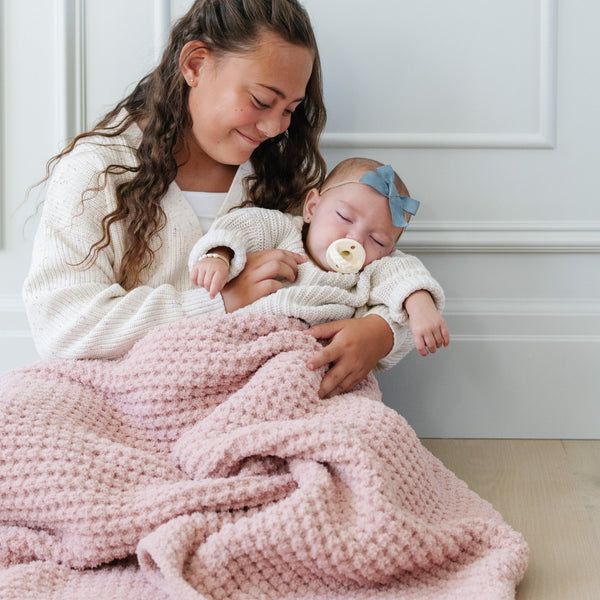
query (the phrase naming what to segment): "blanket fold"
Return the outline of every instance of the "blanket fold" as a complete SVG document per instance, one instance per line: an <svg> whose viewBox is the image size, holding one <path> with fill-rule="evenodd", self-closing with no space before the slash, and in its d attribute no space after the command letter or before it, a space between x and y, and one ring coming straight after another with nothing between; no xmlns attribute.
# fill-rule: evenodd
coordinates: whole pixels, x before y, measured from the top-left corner
<svg viewBox="0 0 600 600"><path fill-rule="evenodd" d="M3 440L0 473L0 598L83 598L84 585L98 590L94 597L134 600L263 599L316 600L385 598L502 600L512 598L527 566L527 545L488 503L472 492L421 445L415 433L401 416L382 403L376 381L371 375L352 391L323 401L317 394L323 371L309 372L304 364L319 346L300 321L283 317L233 314L210 320L195 319L155 329L119 361L60 361L36 364L0 377L0 425Z"/></svg>

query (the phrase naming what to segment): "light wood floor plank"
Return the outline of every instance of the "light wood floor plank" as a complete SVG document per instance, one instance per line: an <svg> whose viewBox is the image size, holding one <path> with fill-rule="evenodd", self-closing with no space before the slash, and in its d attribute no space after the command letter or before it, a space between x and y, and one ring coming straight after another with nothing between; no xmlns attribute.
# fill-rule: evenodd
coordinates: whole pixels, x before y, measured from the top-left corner
<svg viewBox="0 0 600 600"><path fill-rule="evenodd" d="M600 547L600 440L565 440L563 444L572 471L574 475L578 491L591 519L598 544Z"/></svg>
<svg viewBox="0 0 600 600"><path fill-rule="evenodd" d="M523 533L530 547L530 562L526 577L517 592L517 600L598 600L600 596L600 549L586 504L591 507L597 506L594 494L585 495L591 486L590 463L581 457L586 453L585 448L572 446L569 460L565 445L559 440L440 440L424 439L423 444L477 493L492 503L510 525ZM579 465L579 483L572 469L572 464Z"/></svg>

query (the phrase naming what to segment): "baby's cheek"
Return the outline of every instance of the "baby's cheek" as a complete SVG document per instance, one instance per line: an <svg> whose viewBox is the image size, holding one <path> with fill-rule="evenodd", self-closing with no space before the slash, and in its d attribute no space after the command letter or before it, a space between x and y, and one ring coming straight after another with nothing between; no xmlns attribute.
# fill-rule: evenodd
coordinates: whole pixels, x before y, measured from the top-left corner
<svg viewBox="0 0 600 600"><path fill-rule="evenodd" d="M394 248L395 247L391 247L389 248L382 248L374 253L373 261L390 255Z"/></svg>

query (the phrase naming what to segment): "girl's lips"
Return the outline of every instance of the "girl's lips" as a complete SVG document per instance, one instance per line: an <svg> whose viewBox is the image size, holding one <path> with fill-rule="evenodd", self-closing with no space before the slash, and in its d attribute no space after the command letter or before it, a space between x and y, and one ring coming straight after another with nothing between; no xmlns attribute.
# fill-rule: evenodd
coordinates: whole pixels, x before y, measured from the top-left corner
<svg viewBox="0 0 600 600"><path fill-rule="evenodd" d="M237 130L240 136L248 143L256 147L257 147L261 144L263 140L252 137L245 134L238 130Z"/></svg>

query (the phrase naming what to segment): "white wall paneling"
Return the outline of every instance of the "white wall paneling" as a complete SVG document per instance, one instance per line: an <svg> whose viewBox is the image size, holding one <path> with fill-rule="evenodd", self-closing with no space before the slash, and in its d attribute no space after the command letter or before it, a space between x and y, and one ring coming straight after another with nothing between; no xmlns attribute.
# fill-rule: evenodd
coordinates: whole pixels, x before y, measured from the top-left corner
<svg viewBox="0 0 600 600"><path fill-rule="evenodd" d="M167 40L172 18L171 0L152 0L152 10L148 12L148 3L141 4L129 3L130 10L120 19L115 20L113 16L121 3L96 0L57 0L58 24L56 29L59 52L56 63L57 67L61 131L65 133L62 139L68 140L94 123L115 103L120 100L139 78L132 77L131 72L139 72L140 76L159 60ZM129 65L123 66L120 61L125 54L121 52L104 56L107 34L112 43L128 48L135 60ZM151 12L152 29L141 27L148 35L141 40L131 35L132 31L140 30L139 20L147 18ZM109 86L100 85L101 93L96 86L96 82L104 82L106 71L113 69ZM122 41L115 40L114 35L122 35ZM135 62L142 55L142 65ZM96 27L103 19L104 27ZM124 44L127 37L131 43Z"/></svg>
<svg viewBox="0 0 600 600"><path fill-rule="evenodd" d="M162 53L162 51L167 44L169 32L173 15L172 8L170 0L154 0L154 55L155 63L159 63Z"/></svg>
<svg viewBox="0 0 600 600"><path fill-rule="evenodd" d="M413 353L392 370L379 375L386 402L401 411L420 435L518 437L600 437L597 367L600 362L600 207L597 195L597 135L600 119L595 100L600 94L596 57L600 50L595 24L600 20L600 3L591 0L569 3L552 0L420 0L326 0L303 0L313 21L320 47L329 120L322 144L329 166L349 155L369 155L395 166L422 207L401 241L403 250L419 255L444 287L448 297L446 316L452 334L452 346L427 359ZM35 203L18 210L28 186L42 177L45 162L72 137L101 118L160 58L171 22L188 10L192 0L5 0L0 3L2 42L0 49L0 199L1 207L0 372L36 359L19 293L31 246L32 228L24 239L21 230Z"/></svg>
<svg viewBox="0 0 600 600"><path fill-rule="evenodd" d="M0 145L2 149L0 160L1 225L0 266L2 281L0 288L0 371L31 362L35 355L20 295L21 284L28 265L31 243L31 229L27 227L28 219L34 212L37 199L35 192L26 203L26 188L43 177L45 161L56 151L55 39L56 15L56 2L38 3L34 6L15 0L6 0L0 3L0 131Z"/></svg>
<svg viewBox="0 0 600 600"><path fill-rule="evenodd" d="M385 401L403 414L422 437L438 437L597 438L600 409L598 402L598 360L600 345L600 306L596 298L585 300L496 298L449 300L446 316L452 334L451 351L443 351L426 358L413 353L393 370L378 375Z"/></svg>
<svg viewBox="0 0 600 600"><path fill-rule="evenodd" d="M0 1L0 249L2 249L4 242L4 212L5 206L4 202L5 194L5 183L6 179L4 155L5 140L5 136L4 132L5 128L4 123L5 114L4 107L4 90L6 89L4 75L4 68L5 50L4 45L6 37L4 29L5 27L4 6Z"/></svg>
<svg viewBox="0 0 600 600"><path fill-rule="evenodd" d="M555 142L556 86L557 0L511 0L495 2L427 0L417 3L406 0L397 0L392 8L389 0L372 0L366 10L362 0L306 0L306 4L312 16L323 55L326 101L334 107L323 142L326 147L368 148L551 148ZM354 76L359 69L362 77Z"/></svg>
<svg viewBox="0 0 600 600"><path fill-rule="evenodd" d="M171 19L174 14L170 0L155 0L151 2L139 0L132 0L125 3L119 0L78 0L85 4L85 20L82 26L83 43L85 58L85 99L86 127L90 127L116 103L133 90L134 85L148 72L153 68L160 56L167 39ZM107 47L108 39L112 48Z"/></svg>

